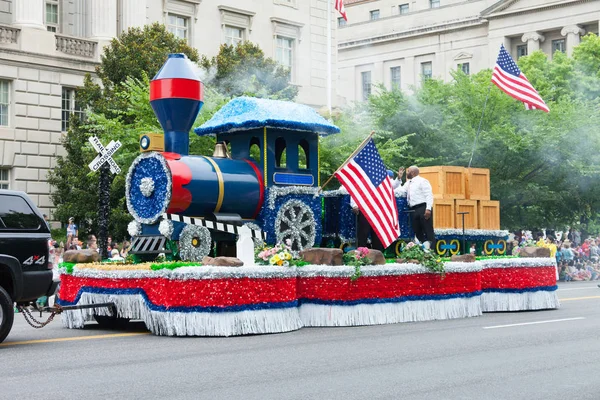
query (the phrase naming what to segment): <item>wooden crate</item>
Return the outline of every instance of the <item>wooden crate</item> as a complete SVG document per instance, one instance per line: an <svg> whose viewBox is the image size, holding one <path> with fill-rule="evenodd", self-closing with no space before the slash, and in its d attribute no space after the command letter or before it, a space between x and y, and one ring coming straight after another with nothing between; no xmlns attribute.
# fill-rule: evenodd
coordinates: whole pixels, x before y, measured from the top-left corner
<svg viewBox="0 0 600 400"><path fill-rule="evenodd" d="M422 167L424 168L419 168L420 172L420 176L428 180L432 186L432 190L434 199L443 199L443 193L444 189L443 180L442 167Z"/></svg>
<svg viewBox="0 0 600 400"><path fill-rule="evenodd" d="M480 200L478 203L478 207L479 229L490 230L500 230L500 218L499 201Z"/></svg>
<svg viewBox="0 0 600 400"><path fill-rule="evenodd" d="M455 205L453 200L435 200L433 206L433 223L435 229L449 229L455 227Z"/></svg>
<svg viewBox="0 0 600 400"><path fill-rule="evenodd" d="M461 199L465 199L465 167L444 166L420 167L420 175L431 182L434 199L442 199L446 200Z"/></svg>
<svg viewBox="0 0 600 400"><path fill-rule="evenodd" d="M469 214L465 215L464 220L465 221L464 226L465 229L478 229L479 226L478 221L478 202L474 200L455 200L455 225L456 229L463 229L462 220L462 215L456 214L459 212L468 212Z"/></svg>
<svg viewBox="0 0 600 400"><path fill-rule="evenodd" d="M468 168L466 171L466 198L473 200L490 200L490 176L489 169L475 168Z"/></svg>

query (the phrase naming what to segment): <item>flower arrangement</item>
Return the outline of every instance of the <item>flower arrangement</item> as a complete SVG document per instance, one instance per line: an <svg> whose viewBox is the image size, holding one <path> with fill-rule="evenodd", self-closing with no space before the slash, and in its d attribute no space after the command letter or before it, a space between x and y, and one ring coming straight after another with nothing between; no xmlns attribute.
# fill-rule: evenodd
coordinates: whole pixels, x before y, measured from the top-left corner
<svg viewBox="0 0 600 400"><path fill-rule="evenodd" d="M424 250L422 246L418 245L413 242L409 242L403 249L399 258L405 261L415 261L429 269L433 272L443 275L445 271L443 260L438 255L433 252Z"/></svg>
<svg viewBox="0 0 600 400"><path fill-rule="evenodd" d="M361 266L372 265L372 260L368 257L369 249L365 247L359 247L354 251L343 254L343 260L345 265L354 266L355 270L354 274L351 276L351 280L355 281L362 275Z"/></svg>
<svg viewBox="0 0 600 400"><path fill-rule="evenodd" d="M263 265L282 266L301 266L306 264L298 258L297 254L291 249L291 240L288 238L284 244L279 243L272 247L266 247L258 250L255 256L256 263Z"/></svg>

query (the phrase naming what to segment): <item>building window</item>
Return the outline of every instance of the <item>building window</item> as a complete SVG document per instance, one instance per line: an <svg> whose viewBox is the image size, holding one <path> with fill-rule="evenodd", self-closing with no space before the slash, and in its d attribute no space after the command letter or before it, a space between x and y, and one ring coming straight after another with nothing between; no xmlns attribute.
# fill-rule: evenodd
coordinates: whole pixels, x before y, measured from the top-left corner
<svg viewBox="0 0 600 400"><path fill-rule="evenodd" d="M429 0L430 8L439 8L440 6L440 0Z"/></svg>
<svg viewBox="0 0 600 400"><path fill-rule="evenodd" d="M49 0L45 2L45 23L48 31L54 32L58 32L59 22L59 7L58 0Z"/></svg>
<svg viewBox="0 0 600 400"><path fill-rule="evenodd" d="M225 27L225 42L226 44L235 46L242 42L244 39L244 29L236 27L226 26Z"/></svg>
<svg viewBox="0 0 600 400"><path fill-rule="evenodd" d="M276 42L276 61L283 66L289 70L290 77L292 76L293 64L293 53L294 39L278 36L277 35Z"/></svg>
<svg viewBox="0 0 600 400"><path fill-rule="evenodd" d="M342 27L346 26L347 22L343 17L339 17L338 20L338 27Z"/></svg>
<svg viewBox="0 0 600 400"><path fill-rule="evenodd" d="M362 99L364 100L368 100L368 99L371 94L371 73L370 71L366 71L361 73L362 87Z"/></svg>
<svg viewBox="0 0 600 400"><path fill-rule="evenodd" d="M0 80L0 126L9 126L10 99L10 82L6 80Z"/></svg>
<svg viewBox="0 0 600 400"><path fill-rule="evenodd" d="M517 48L517 59L521 58L521 57L529 55L528 54L528 49L526 44L524 45L518 45Z"/></svg>
<svg viewBox="0 0 600 400"><path fill-rule="evenodd" d="M466 75L469 75L470 73L470 64L468 63L457 64L457 69L461 71Z"/></svg>
<svg viewBox="0 0 600 400"><path fill-rule="evenodd" d="M376 20L378 20L380 16L380 10L374 10L370 11L370 19L371 21Z"/></svg>
<svg viewBox="0 0 600 400"><path fill-rule="evenodd" d="M565 39L559 39L557 40L553 40L552 43L552 53L559 51L564 53L566 48L565 43Z"/></svg>
<svg viewBox="0 0 600 400"><path fill-rule="evenodd" d="M68 131L70 118L74 113L78 117L81 122L84 118L84 113L83 108L76 98L76 89L70 88L63 88L62 91L62 131L64 132Z"/></svg>
<svg viewBox="0 0 600 400"><path fill-rule="evenodd" d="M168 16L168 22L167 26L168 30L172 33L177 37L184 40L189 41L188 29L189 23L189 19L185 17L169 13Z"/></svg>
<svg viewBox="0 0 600 400"><path fill-rule="evenodd" d="M391 67L390 69L391 87L394 88L400 88L401 84L401 67L397 66L399 67Z"/></svg>
<svg viewBox="0 0 600 400"><path fill-rule="evenodd" d="M431 79L432 77L432 62L423 62L425 63L421 63L421 70L422 76L424 80Z"/></svg>
<svg viewBox="0 0 600 400"><path fill-rule="evenodd" d="M0 169L0 189L9 189L9 170L7 169Z"/></svg>
<svg viewBox="0 0 600 400"><path fill-rule="evenodd" d="M409 11L409 4L401 4L399 7L399 14L407 14Z"/></svg>

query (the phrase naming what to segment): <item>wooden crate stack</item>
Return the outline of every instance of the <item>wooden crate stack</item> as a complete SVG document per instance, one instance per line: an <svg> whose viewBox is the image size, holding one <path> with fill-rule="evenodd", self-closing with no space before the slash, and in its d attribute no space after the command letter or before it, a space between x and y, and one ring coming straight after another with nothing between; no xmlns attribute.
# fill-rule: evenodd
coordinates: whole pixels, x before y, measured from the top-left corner
<svg viewBox="0 0 600 400"><path fill-rule="evenodd" d="M500 222L499 201L490 201L490 178L488 169L447 166L420 167L420 175L431 183L434 197L434 227L438 229L456 228L462 230L462 216L456 213L463 212L469 212L465 216L465 229L500 230Z"/></svg>

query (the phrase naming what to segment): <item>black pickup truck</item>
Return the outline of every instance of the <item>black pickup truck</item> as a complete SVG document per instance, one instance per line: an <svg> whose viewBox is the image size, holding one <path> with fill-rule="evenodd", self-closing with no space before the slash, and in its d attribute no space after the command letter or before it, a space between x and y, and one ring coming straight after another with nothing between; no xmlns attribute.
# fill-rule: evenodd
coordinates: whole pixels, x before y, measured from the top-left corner
<svg viewBox="0 0 600 400"><path fill-rule="evenodd" d="M52 296L59 282L53 281L52 264L49 259L49 247L50 231L40 212L24 192L0 190L0 343L5 339L12 327L14 316L14 303L21 304L27 304L42 296Z"/></svg>

